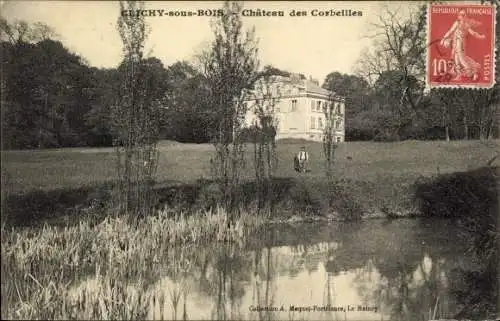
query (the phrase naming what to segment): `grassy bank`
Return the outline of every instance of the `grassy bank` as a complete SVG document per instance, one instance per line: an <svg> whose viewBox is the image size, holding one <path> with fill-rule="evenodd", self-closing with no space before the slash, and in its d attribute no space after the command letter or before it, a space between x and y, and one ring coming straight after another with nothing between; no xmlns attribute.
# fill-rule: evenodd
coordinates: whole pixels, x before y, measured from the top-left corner
<svg viewBox="0 0 500 321"><path fill-rule="evenodd" d="M415 182L423 179L432 179L438 175L473 170L485 165L494 156L498 141L484 143L477 141L429 142L408 141L393 143L356 142L341 144L337 150L335 168L336 192L331 203L327 191L320 143L306 143L311 159L309 173L297 174L292 167L292 156L304 143L278 142L278 166L272 192L277 208L275 220L284 220L302 217L339 219L341 214L347 219L363 217L409 216L418 212L419 208L413 197L415 193ZM112 191L115 160L113 149L76 149L2 152L2 186L9 193L2 204L14 225L38 224L39 219L52 221L60 217L79 217L90 211L95 213L109 205ZM159 207L166 205L190 211L204 210L217 204L217 191L209 179L209 160L213 153L212 146L163 142L160 146L160 154L157 191ZM240 188L242 197L240 205L250 211L254 210L257 189L253 180L252 146L248 145L244 181Z"/></svg>

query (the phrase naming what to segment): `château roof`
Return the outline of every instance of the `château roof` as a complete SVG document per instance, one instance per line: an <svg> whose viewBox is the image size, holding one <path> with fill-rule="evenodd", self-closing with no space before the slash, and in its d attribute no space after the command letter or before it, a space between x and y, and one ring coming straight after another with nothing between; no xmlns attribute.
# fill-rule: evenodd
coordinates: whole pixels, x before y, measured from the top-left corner
<svg viewBox="0 0 500 321"><path fill-rule="evenodd" d="M328 96L332 94L332 92L321 87L312 81L306 80L306 91L307 93L311 93L323 95L327 95Z"/></svg>
<svg viewBox="0 0 500 321"><path fill-rule="evenodd" d="M293 87L298 88L301 93L311 94L325 96L330 97L334 96L338 99L342 99L341 97L337 97L334 92L328 90L323 88L315 81L311 79L304 79L299 77L298 75L292 74L290 77L280 76L277 75L273 76L269 79L272 83L285 85L285 92L284 90L285 95L289 95Z"/></svg>
<svg viewBox="0 0 500 321"><path fill-rule="evenodd" d="M329 96L333 94L332 92L319 86L319 84L311 79L307 80L308 79L301 79L299 75L293 74L288 79L292 84L297 85L305 90L306 93L309 93L322 95Z"/></svg>

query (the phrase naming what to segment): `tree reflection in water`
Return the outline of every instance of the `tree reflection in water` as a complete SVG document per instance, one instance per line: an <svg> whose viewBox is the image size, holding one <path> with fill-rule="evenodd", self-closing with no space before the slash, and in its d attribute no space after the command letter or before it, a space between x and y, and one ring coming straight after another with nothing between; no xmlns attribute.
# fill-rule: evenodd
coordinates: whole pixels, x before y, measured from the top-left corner
<svg viewBox="0 0 500 321"><path fill-rule="evenodd" d="M294 226L289 232L268 230L262 233L243 248L236 244L212 245L197 249L198 254L189 259L194 263L189 275L193 286L187 297L189 317L196 319L236 320L241 319L270 320L320 319L327 320L373 319L388 320L429 320L435 318L455 318L463 305L464 299L454 293L468 291L467 282L461 271L474 271L478 268L464 253L465 245L457 235L457 227L446 221L420 222L416 220L395 220L390 222L377 221L360 224L328 225L304 225L301 232ZM291 314L287 309L291 304L339 306L351 303L379 307L378 314L347 314L340 312L324 311L311 314L301 313ZM249 311L249 307L280 307L285 306L286 312L261 311Z"/></svg>
<svg viewBox="0 0 500 321"><path fill-rule="evenodd" d="M267 246L265 249L259 250L254 252L254 274L252 300L252 307L271 307L275 306L275 293L276 289L275 278L276 272L274 266L274 260L271 247ZM251 311L250 316L255 319L262 320L272 320L277 319L276 312L267 310Z"/></svg>
<svg viewBox="0 0 500 321"><path fill-rule="evenodd" d="M355 271L356 276L354 280L358 293L364 299L360 304L378 305L382 312L384 318L392 320L428 320L434 318L451 318L455 316L458 308L456 302L451 296L448 279L452 269L458 265L457 258L450 257L450 245L444 244L430 247L426 245L426 235L418 233L418 229L408 228L389 229L395 232L391 235L377 235L377 228L373 226L369 229L363 228L345 233L340 240L340 247L336 250L330 252L330 258L325 265L326 270L334 276L340 275L342 271ZM453 243L454 237L445 233L439 237ZM371 235L371 242L363 242L367 233Z"/></svg>
<svg viewBox="0 0 500 321"><path fill-rule="evenodd" d="M242 302L241 301L245 293L245 284L250 282L251 265L250 258L235 244L228 244L215 251L214 267L215 271L216 282L212 283L216 291L216 304L212 314L212 319L223 320L235 320L244 317L240 314Z"/></svg>

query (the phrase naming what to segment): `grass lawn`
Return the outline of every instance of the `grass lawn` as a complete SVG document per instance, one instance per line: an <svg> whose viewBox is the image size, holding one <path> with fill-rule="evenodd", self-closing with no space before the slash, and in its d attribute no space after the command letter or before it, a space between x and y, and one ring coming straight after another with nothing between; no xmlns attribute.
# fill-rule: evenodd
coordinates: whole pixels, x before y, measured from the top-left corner
<svg viewBox="0 0 500 321"><path fill-rule="evenodd" d="M375 183L382 185L389 185L402 181L413 181L421 175L426 176L457 171L471 170L485 165L499 150L500 140L486 142L472 141L410 141L390 143L360 142L350 142L341 144L337 150L335 172L337 178ZM65 149L13 151L2 151L2 179L6 173L10 192L20 193L89 187L112 180L115 174L115 154L113 148L67 148ZM159 182L170 182L189 183L201 178L210 178L209 160L213 152L213 146L206 144L182 144L163 141L160 145L160 157L157 177ZM310 173L300 174L293 171L292 160L294 155L304 143L278 143L278 160L277 177L299 177L306 181L316 181L324 178L324 172L321 143L309 143L305 144L310 154ZM249 144L245 175L249 178L253 178L253 146Z"/></svg>

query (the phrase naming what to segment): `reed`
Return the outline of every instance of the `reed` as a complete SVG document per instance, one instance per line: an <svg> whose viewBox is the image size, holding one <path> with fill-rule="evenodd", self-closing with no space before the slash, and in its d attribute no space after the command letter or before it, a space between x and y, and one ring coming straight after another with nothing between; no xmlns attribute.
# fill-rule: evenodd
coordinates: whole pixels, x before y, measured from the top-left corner
<svg viewBox="0 0 500 321"><path fill-rule="evenodd" d="M158 280L159 265L171 275L179 275L188 270L193 259L189 255L189 249L210 242L231 242L242 246L247 234L263 221L249 213L242 214L234 224L228 225L229 216L224 210L218 209L213 211L194 213L174 213L168 210L160 211L157 215L144 218L132 226L125 217L109 217L95 226L85 220L74 226L58 227L45 225L39 228L10 229L2 228L1 254L2 258L2 318L13 319L145 319L151 300L162 300L146 280ZM184 291L183 287L172 290L177 302ZM94 276L83 282L76 277L81 275Z"/></svg>

